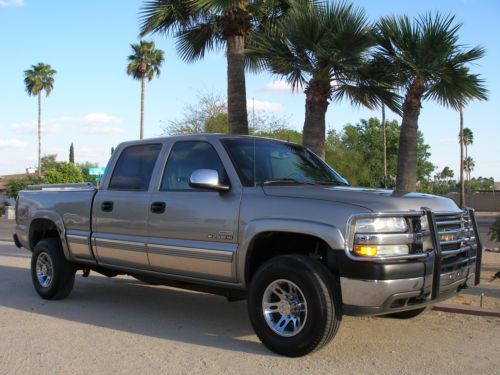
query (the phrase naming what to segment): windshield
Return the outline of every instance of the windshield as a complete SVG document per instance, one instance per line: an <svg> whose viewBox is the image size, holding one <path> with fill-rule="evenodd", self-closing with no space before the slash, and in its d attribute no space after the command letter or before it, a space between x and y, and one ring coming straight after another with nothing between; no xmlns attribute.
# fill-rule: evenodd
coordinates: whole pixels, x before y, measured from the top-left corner
<svg viewBox="0 0 500 375"><path fill-rule="evenodd" d="M347 185L347 181L311 152L300 145L267 139L251 138L231 138L221 140L229 154L235 166L244 186L279 184L306 184Z"/></svg>

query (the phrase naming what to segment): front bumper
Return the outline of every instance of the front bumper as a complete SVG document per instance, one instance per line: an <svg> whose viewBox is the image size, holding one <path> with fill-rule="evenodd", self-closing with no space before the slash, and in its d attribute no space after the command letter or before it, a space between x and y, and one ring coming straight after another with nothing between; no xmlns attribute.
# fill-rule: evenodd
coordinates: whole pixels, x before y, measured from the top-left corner
<svg viewBox="0 0 500 375"><path fill-rule="evenodd" d="M459 270L446 273L440 275L440 293L437 298L431 299L432 286L429 282L429 278L422 277L405 279L385 280L365 280L346 278L340 278L343 301L343 313L347 315L380 315L420 308L450 298L462 289L469 287L474 285L475 263Z"/></svg>
<svg viewBox="0 0 500 375"><path fill-rule="evenodd" d="M468 210L469 218L474 231L475 242L462 247L460 251L441 250L440 233L433 214L429 212L429 217L431 221L431 234L433 241L433 249L422 259L376 262L362 262L351 259L340 253L331 262L340 277L340 282L343 306L343 313L347 315L380 315L421 308L451 297L461 290L479 283L482 250L473 211Z"/></svg>

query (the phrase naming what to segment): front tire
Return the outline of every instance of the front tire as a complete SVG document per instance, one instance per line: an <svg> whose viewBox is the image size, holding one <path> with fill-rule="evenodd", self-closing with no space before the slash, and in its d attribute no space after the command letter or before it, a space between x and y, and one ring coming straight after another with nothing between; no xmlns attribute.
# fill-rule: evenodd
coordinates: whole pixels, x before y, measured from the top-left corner
<svg viewBox="0 0 500 375"><path fill-rule="evenodd" d="M253 278L249 290L248 309L251 323L257 335L263 344L273 352L290 357L297 357L305 355L326 345L335 335L339 327L341 317L339 289L334 279L327 269L319 262L309 257L302 255L286 255L273 258L262 265Z"/></svg>
<svg viewBox="0 0 500 375"><path fill-rule="evenodd" d="M74 284L76 268L65 259L62 247L59 239L51 238L41 240L37 243L32 254L31 265L31 272L32 280L35 290L43 299L52 300L62 299L68 296L72 290Z"/></svg>

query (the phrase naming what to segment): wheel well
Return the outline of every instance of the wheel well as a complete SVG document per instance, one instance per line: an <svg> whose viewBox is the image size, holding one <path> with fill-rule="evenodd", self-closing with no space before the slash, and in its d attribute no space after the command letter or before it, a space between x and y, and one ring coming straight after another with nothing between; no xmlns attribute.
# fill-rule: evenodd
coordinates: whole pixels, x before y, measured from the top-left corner
<svg viewBox="0 0 500 375"><path fill-rule="evenodd" d="M30 224L29 239L29 243L32 250L40 240L47 238L60 238L58 229L54 222L50 220L46 219L36 219Z"/></svg>
<svg viewBox="0 0 500 375"><path fill-rule="evenodd" d="M252 241L248 250L245 271L245 280L248 285L257 270L263 263L272 258L277 256L289 254L302 254L310 256L320 261L321 263L326 264L326 254L329 247L325 241L317 237L310 235L297 233L283 232L265 232L258 235Z"/></svg>

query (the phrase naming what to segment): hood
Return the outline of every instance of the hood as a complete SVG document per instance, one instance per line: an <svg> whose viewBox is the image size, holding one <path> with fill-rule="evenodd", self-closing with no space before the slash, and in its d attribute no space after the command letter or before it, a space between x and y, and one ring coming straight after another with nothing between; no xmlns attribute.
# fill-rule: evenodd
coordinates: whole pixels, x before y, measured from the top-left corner
<svg viewBox="0 0 500 375"><path fill-rule="evenodd" d="M291 186L263 186L264 194L271 196L308 199L321 200L361 206L368 209L376 212L387 211L404 211L419 210L424 207L430 208L434 212L452 212L461 211L458 207L451 199L422 193L400 193L390 190L340 186L302 185L297 185Z"/></svg>

